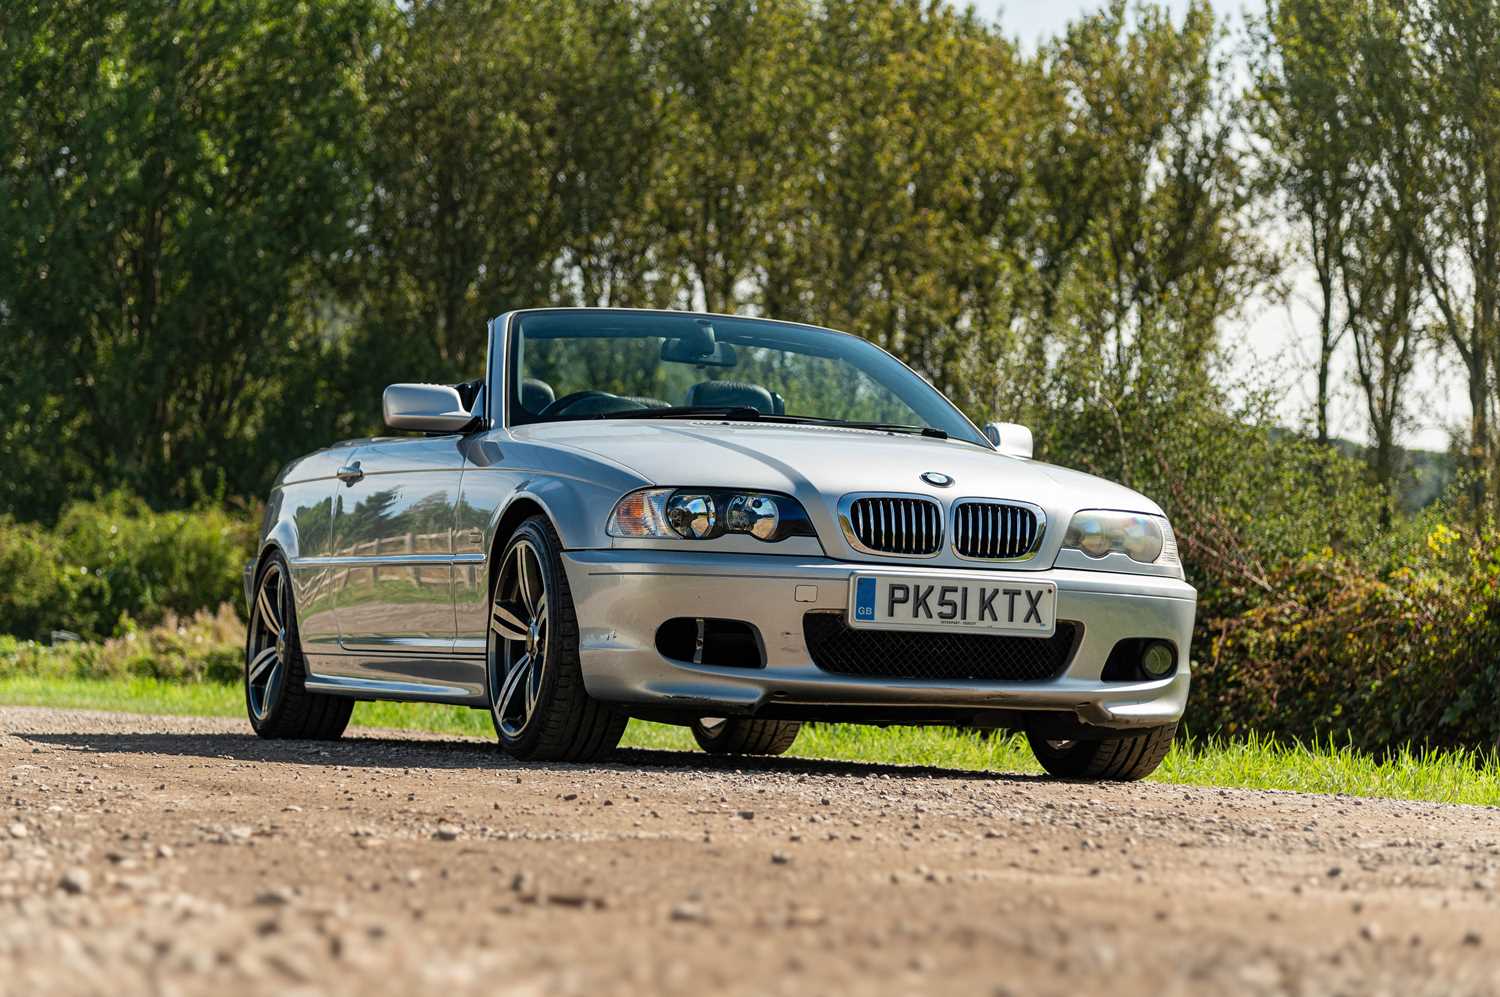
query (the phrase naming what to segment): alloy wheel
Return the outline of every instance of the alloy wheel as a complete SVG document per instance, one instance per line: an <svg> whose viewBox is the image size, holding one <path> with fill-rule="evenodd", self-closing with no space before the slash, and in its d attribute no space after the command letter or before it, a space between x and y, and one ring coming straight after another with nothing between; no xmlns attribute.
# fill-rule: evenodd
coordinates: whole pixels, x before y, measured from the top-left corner
<svg viewBox="0 0 1500 997"><path fill-rule="evenodd" d="M497 583L492 607L489 673L491 688L491 700L497 726L506 738L516 738L524 731L536 712L545 673L548 645L548 597L538 551L530 541L522 539L511 547Z"/></svg>
<svg viewBox="0 0 1500 997"><path fill-rule="evenodd" d="M258 722L266 720L276 704L287 670L289 608L291 603L288 579L279 563L271 562L262 574L255 601L255 610L252 616L246 668L246 684L250 710Z"/></svg>

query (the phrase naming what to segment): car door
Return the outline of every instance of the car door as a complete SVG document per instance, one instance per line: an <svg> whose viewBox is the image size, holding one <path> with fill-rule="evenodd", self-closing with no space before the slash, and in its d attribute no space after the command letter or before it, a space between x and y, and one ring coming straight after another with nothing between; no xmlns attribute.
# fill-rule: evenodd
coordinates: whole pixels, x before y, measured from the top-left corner
<svg viewBox="0 0 1500 997"><path fill-rule="evenodd" d="M341 567L333 594L342 648L346 651L414 656L451 654L454 638L453 585L453 518L464 464L459 435L430 437L373 440L360 447L341 471L333 528L333 549ZM408 671L392 662L392 672Z"/></svg>

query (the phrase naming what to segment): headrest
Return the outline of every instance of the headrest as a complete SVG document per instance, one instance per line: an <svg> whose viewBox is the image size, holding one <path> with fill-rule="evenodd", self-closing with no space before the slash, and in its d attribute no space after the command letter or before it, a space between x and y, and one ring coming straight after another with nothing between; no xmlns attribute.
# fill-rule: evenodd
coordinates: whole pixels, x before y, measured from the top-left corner
<svg viewBox="0 0 1500 997"><path fill-rule="evenodd" d="M538 414L545 410L555 399L554 389L544 381L534 378L523 378L521 383L520 396L522 407L531 414Z"/></svg>
<svg viewBox="0 0 1500 997"><path fill-rule="evenodd" d="M750 407L766 415L776 414L771 392L759 385L730 381L707 381L695 384L689 391L686 404L692 406Z"/></svg>

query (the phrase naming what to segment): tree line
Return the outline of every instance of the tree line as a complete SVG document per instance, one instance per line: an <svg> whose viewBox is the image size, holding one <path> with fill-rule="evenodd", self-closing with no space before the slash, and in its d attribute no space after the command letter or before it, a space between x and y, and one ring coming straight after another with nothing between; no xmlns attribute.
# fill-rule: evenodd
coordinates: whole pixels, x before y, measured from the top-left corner
<svg viewBox="0 0 1500 997"><path fill-rule="evenodd" d="M1211 557L1217 533L1256 517L1247 495L1281 503L1257 528L1277 551L1329 539L1318 510L1360 496L1335 533L1392 515L1416 365L1451 356L1465 373L1472 420L1460 444L1474 511L1488 512L1497 464L1495 406L1500 350L1500 12L1489 0L1277 0L1244 32L1232 32L1205 1L1173 19L1164 5L1112 1L1031 50L970 12L923 0L563 0L559 2L22 0L0 14L0 513L49 521L67 500L123 486L160 507L263 493L279 462L331 439L374 430L386 382L472 378L483 364L484 320L507 308L551 303L689 307L757 313L850 329L897 353L973 415L1035 425L1042 455L1142 486L1201 525L1187 539ZM1297 266L1317 275L1317 398L1309 441L1273 431L1263 393L1234 374L1224 330ZM1367 467L1353 468L1330 449L1327 411L1341 349L1350 349L1372 444Z"/></svg>

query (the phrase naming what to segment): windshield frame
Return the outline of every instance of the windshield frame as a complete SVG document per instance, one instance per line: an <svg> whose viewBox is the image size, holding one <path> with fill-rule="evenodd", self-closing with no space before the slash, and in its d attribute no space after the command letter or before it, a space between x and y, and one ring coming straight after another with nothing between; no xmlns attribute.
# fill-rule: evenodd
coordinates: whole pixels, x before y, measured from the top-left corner
<svg viewBox="0 0 1500 997"><path fill-rule="evenodd" d="M664 309L601 308L584 307L556 307L519 310L511 313L505 330L504 367L504 426L509 429L530 425L594 421L594 416L568 416L541 418L525 411L520 402L520 369L522 328L527 316L540 314L615 315L660 315L678 319L720 319L784 327L802 334L812 333L854 340L860 347L877 351L911 378L911 389L951 414L959 424L967 430L967 434L948 432L947 438L993 450L994 446L961 409L899 358L866 339L849 333L814 325L752 316ZM833 423L858 428L860 423L837 420ZM869 371L863 371L867 376L891 390ZM918 418L922 418L914 406L902 399ZM919 431L923 426L913 424L912 431ZM809 422L808 427L816 427L821 423ZM789 418L787 425L798 425ZM944 426L929 427L946 431Z"/></svg>

